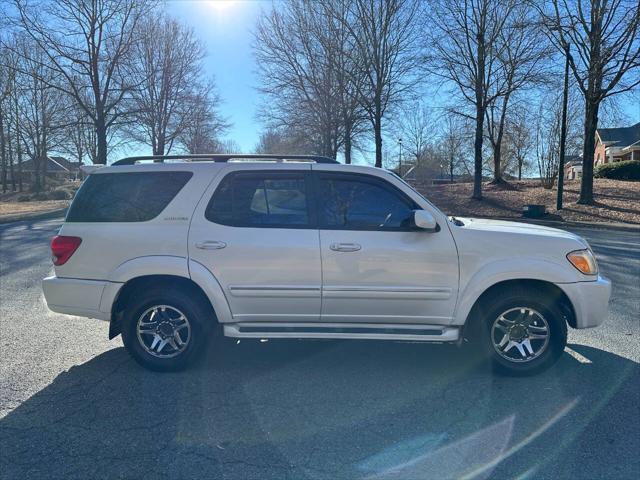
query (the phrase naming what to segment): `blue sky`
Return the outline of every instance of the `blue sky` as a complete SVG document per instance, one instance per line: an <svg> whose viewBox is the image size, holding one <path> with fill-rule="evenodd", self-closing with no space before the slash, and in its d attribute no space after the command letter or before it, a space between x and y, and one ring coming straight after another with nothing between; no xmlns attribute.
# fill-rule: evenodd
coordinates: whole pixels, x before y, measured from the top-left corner
<svg viewBox="0 0 640 480"><path fill-rule="evenodd" d="M219 92L224 100L221 111L233 124L227 136L238 143L243 152L252 151L258 141L261 125L255 118L259 97L255 88L259 82L254 70L254 60L251 49L253 28L261 10L271 8L271 1L228 0L222 1L188 0L167 0L167 12L191 26L197 35L205 44L208 55L205 62L206 73L214 76Z"/></svg>
<svg viewBox="0 0 640 480"><path fill-rule="evenodd" d="M224 102L221 107L221 111L233 124L226 137L237 142L244 153L253 151L263 126L255 117L260 98L256 88L260 83L255 71L255 62L252 52L253 30L261 11L272 8L272 0L165 0L167 12L193 28L196 34L205 44L208 54L205 63L205 71L214 77L220 94ZM640 121L640 95L636 96L630 95L621 101L622 112L628 121L635 122ZM430 99L429 104L434 107L444 101L446 88L424 93Z"/></svg>

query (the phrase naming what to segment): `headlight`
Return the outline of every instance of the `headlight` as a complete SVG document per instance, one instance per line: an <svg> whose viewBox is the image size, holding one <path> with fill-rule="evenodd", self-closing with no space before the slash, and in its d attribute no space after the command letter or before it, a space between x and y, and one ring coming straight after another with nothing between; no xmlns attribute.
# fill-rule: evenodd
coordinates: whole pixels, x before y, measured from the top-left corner
<svg viewBox="0 0 640 480"><path fill-rule="evenodd" d="M586 275L596 275L598 271L597 263L590 249L585 249L583 250L579 250L573 251L567 254L567 258L572 265L578 270L582 273Z"/></svg>

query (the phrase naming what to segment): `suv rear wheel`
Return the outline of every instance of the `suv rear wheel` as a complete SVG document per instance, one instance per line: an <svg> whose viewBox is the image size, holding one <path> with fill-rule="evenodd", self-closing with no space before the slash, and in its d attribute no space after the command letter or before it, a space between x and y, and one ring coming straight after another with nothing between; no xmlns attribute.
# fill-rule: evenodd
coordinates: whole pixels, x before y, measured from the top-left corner
<svg viewBox="0 0 640 480"><path fill-rule="evenodd" d="M509 375L528 375L538 373L552 366L562 354L567 342L567 324L563 314L557 303L545 292L532 289L516 289L492 298L485 305L484 322L482 332L483 348L490 358L496 371Z"/></svg>
<svg viewBox="0 0 640 480"><path fill-rule="evenodd" d="M123 319L122 338L127 350L138 363L149 369L159 371L174 371L183 369L195 359L206 344L207 330L204 323L208 320L213 321L210 309L199 300L181 290L159 289L155 288L137 295L132 295L133 299L127 306Z"/></svg>

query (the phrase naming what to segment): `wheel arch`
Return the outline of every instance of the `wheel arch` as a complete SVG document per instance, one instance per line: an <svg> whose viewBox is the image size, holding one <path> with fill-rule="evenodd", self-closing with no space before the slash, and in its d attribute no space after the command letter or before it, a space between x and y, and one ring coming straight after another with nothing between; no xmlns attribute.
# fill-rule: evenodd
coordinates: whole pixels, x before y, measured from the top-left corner
<svg viewBox="0 0 640 480"><path fill-rule="evenodd" d="M200 285L190 278L178 275L156 274L150 274L132 278L125 282L119 290L115 297L111 311L111 316L109 332L109 340L121 333L121 319L127 305L136 292L146 290L152 287L164 287L170 289L178 289L186 291L198 298L210 308L213 314L214 323L219 323L218 308Z"/></svg>
<svg viewBox="0 0 640 480"><path fill-rule="evenodd" d="M479 295L466 315L463 327L464 331L468 334L472 332L480 324L482 308L489 301L493 298L506 290L518 288L532 289L550 296L558 304L564 315L567 322L572 328L576 328L576 314L572 302L563 290L559 286L552 282L538 279L510 279L497 282L487 288Z"/></svg>

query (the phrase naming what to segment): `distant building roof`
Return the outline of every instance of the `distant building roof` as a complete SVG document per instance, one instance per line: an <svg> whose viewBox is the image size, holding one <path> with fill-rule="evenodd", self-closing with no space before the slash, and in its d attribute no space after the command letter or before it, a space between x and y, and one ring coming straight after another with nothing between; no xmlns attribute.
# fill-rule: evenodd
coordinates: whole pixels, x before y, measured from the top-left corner
<svg viewBox="0 0 640 480"><path fill-rule="evenodd" d="M62 157L47 157L46 171L51 173L58 172L70 172L75 169L79 169L78 165L73 162L69 162L69 161ZM33 159L29 159L22 162L22 170L25 172L31 172L35 171L35 163Z"/></svg>
<svg viewBox="0 0 640 480"><path fill-rule="evenodd" d="M82 165L82 162L76 162L70 161L63 157L59 156L50 156L49 158L64 167L68 170L75 170L79 169L79 166Z"/></svg>
<svg viewBox="0 0 640 480"><path fill-rule="evenodd" d="M614 145L623 148L631 145L640 141L640 122L629 127L611 128L598 128L597 132L602 142L608 145Z"/></svg>

